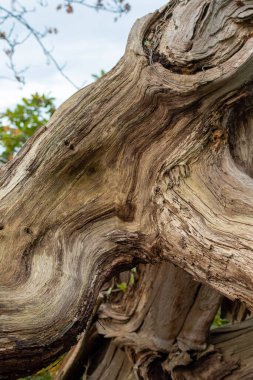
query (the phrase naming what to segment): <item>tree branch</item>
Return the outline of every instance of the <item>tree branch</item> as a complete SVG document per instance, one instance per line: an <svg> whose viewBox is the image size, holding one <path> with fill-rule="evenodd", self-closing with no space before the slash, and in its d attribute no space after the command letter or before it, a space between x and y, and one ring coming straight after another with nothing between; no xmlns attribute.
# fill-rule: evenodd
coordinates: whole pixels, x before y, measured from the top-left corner
<svg viewBox="0 0 253 380"><path fill-rule="evenodd" d="M56 33L59 31L55 28L49 27L43 32L38 30L29 22L27 20L25 16L30 13L38 12L36 7L29 9L22 4L22 2L15 1L10 4L12 5L10 9L1 5L0 8L0 24L2 28L0 32L0 39L6 43L8 47L3 50L8 58L9 62L8 66L14 77L19 83L24 84L25 80L24 73L27 69L27 67L21 70L17 69L14 59L16 48L22 44L31 37L33 37L39 46L42 52L47 58L48 62L52 63L63 78L72 85L76 89L80 89L64 71L64 66L60 65L52 53L43 42L43 39L49 34ZM89 2L85 0L76 0L72 1L66 0L62 4L58 5L57 10L64 8L68 13L72 13L74 10L73 5L79 6L83 6L97 10L100 10L113 13L120 16L124 13L127 13L130 9L130 5L124 1L120 2L112 0L107 1ZM23 38L18 40L18 37L13 35L17 24L29 33ZM48 2L38 1L37 3L42 7L48 6ZM12 22L11 28L7 25Z"/></svg>
<svg viewBox="0 0 253 380"><path fill-rule="evenodd" d="M131 32L125 54L116 67L97 82L79 91L56 111L47 126L41 129L7 165L2 168L0 187L1 291L0 373L6 378L16 368L15 376L34 370L68 349L85 329L90 318L102 285L116 273L140 263L157 263L170 260L202 282L233 299L239 298L253 311L252 294L252 180L232 156L227 135L232 133L229 118L243 98L250 102L252 87L253 40L250 36L252 12L250 4L241 7L228 0L224 3L214 2L208 7L209 1L191 0L187 2L172 1L160 11L138 20ZM245 115L251 126L251 106L245 108ZM226 27L228 18L232 25L231 29Z"/></svg>

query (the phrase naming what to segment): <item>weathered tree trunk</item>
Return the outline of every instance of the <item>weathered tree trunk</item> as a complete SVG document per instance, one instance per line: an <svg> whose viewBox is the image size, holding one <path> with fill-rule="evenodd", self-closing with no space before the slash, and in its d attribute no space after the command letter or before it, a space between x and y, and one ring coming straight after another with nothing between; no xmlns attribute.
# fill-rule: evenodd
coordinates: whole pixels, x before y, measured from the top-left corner
<svg viewBox="0 0 253 380"><path fill-rule="evenodd" d="M59 378L69 377L83 359L87 379L174 379L227 379L251 378L253 348L244 340L253 330L251 319L233 330L209 336L210 324L224 296L253 311L253 183L252 179L253 123L253 0L172 0L164 8L137 21L131 32L125 54L116 67L99 81L78 92L59 108L46 127L38 132L12 161L2 168L0 182L0 259L1 275L0 306L0 371L2 379L16 378L44 366L70 347L81 336L81 342ZM141 263L137 285L119 300L97 304L97 298L102 285L116 274ZM231 351L224 335L239 348ZM97 306L99 323L94 324L94 310ZM93 368L90 359L94 353L96 359Z"/></svg>

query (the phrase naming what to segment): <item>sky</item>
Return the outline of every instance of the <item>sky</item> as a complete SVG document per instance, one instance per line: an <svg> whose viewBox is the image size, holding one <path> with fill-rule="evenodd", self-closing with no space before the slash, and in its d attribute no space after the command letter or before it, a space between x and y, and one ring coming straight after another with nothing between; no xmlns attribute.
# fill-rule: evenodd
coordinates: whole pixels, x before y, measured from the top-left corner
<svg viewBox="0 0 253 380"><path fill-rule="evenodd" d="M166 3L164 0L129 0L132 8L128 14L122 16L115 23L113 14L77 6L73 14L67 14L64 10L56 11L59 0L48 0L49 6L36 12L29 14L28 19L30 24L43 31L45 27L56 27L59 31L57 35L49 35L44 41L46 47L52 51L55 58L60 65L66 64L64 72L81 88L93 81L92 74L97 74L103 69L108 72L120 59L124 52L128 35L135 20L157 9ZM57 105L60 104L76 91L59 73L52 64L48 65L47 60L36 42L30 38L16 50L15 61L17 67L22 68L29 66L25 74L26 84L21 87L16 81L5 79L0 79L0 112L8 107L12 107L19 102L22 97L26 97L35 92L43 93L55 97ZM6 65L7 61L4 53L0 53L0 76L12 76ZM1 0L1 5L9 7L11 0ZM21 1L29 6L37 2L34 0ZM17 27L15 32L21 38L23 30ZM3 41L0 39L0 49L3 49Z"/></svg>

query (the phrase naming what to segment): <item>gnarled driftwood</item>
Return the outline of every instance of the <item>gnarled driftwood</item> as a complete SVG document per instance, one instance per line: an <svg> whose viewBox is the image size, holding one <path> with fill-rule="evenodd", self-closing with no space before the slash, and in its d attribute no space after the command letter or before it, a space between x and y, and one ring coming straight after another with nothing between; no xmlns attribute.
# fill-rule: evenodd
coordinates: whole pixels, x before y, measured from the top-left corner
<svg viewBox="0 0 253 380"><path fill-rule="evenodd" d="M253 8L251 0L236 1L228 0L172 0L164 8L137 21L130 34L125 54L115 68L100 80L78 92L59 108L46 127L40 129L13 160L2 168L0 180L0 256L1 278L0 303L0 371L2 378L14 378L45 365L71 346L89 321L101 286L116 273L141 263L171 262L190 274L193 278L230 299L243 301L249 309L253 311L253 237L252 129L253 125L252 79L253 51ZM156 317L155 335L150 337L152 347L164 343L166 347L172 336L163 336L159 311L156 316L149 315L143 326ZM185 345L194 336L186 318L185 327L178 336ZM214 296L214 307L202 322L207 325L218 305ZM206 337L197 335L195 345L201 345ZM129 344L135 341L128 330L125 338ZM171 295L168 289L168 299L178 292L172 286ZM164 275L161 287L171 280ZM174 318L168 313L167 323ZM195 315L194 306L189 312ZM170 362L166 368L174 368Z"/></svg>

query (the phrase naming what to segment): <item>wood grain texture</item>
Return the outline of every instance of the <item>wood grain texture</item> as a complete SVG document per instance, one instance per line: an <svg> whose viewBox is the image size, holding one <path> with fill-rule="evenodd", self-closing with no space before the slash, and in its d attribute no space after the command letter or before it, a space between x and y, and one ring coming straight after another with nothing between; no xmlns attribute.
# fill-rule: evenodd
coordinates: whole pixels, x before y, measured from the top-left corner
<svg viewBox="0 0 253 380"><path fill-rule="evenodd" d="M66 377L62 377L60 372L56 379L63 380L75 378L79 378L83 370L83 380L124 380L133 375L135 379L148 380L164 380L170 378L174 380L201 380L250 379L252 375L252 368L253 346L252 333L253 319L224 326L210 331L211 324L223 297L211 288L197 283L182 270L168 263L153 265L141 265L138 269L139 276L134 288L129 287L125 293L116 293L100 306L98 320L94 322L85 343L85 349L79 359L79 372L73 367ZM128 365L124 371L120 372L121 367L130 362L131 372ZM67 367L64 363L63 369Z"/></svg>
<svg viewBox="0 0 253 380"><path fill-rule="evenodd" d="M0 265L1 275L0 306L0 371L2 378L14 378L44 365L70 347L85 327L90 317L102 284L116 272L134 266L138 263L152 263L169 260L188 272L197 280L209 285L232 300L239 299L245 302L249 309L253 310L252 256L253 240L251 157L250 141L252 121L253 12L252 1L172 0L166 7L137 21L130 34L125 54L115 68L99 81L79 91L56 111L47 126L40 129L15 158L1 169L0 184Z"/></svg>

